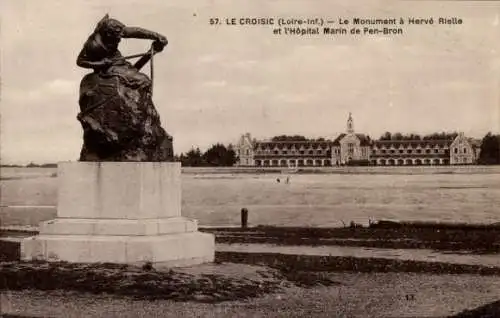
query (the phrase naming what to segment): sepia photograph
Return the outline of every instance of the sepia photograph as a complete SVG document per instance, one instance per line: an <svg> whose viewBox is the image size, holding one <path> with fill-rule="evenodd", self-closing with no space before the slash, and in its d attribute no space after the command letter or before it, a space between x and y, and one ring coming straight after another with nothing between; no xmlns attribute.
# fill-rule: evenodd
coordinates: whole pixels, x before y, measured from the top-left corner
<svg viewBox="0 0 500 318"><path fill-rule="evenodd" d="M5 0L0 3L0 318L144 317L500 317L500 0L201 0L179 1L157 0Z"/></svg>

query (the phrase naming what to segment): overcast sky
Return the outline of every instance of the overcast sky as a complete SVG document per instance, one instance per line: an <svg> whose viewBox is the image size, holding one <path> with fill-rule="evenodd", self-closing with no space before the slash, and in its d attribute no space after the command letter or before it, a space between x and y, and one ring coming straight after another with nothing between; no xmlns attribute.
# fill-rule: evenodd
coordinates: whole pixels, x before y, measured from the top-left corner
<svg viewBox="0 0 500 318"><path fill-rule="evenodd" d="M167 49L155 58L154 102L161 115L163 126L174 138L175 153L184 152L196 145L203 149L216 142L235 142L241 133L249 132L257 138L266 138L279 134L301 134L312 137L333 137L344 131L348 113L352 111L356 131L376 138L385 131L399 131L409 133L427 133L437 131L462 131L471 136L480 138L489 131L500 132L499 25L500 3L492 1L404 1L262 0L196 0L184 1L146 0L85 1L75 0L3 0L0 5L1 25L0 61L1 81L1 158L3 163L51 162L78 159L83 131L77 119L79 82L87 71L76 66L76 56L98 20L107 12L128 25L139 26L163 33L170 40ZM209 17L321 17L331 19L361 17L424 17L457 16L465 22L457 26L406 26L402 36L273 36L272 27L209 26ZM125 55L143 52L150 46L147 40L124 40L121 49Z"/></svg>

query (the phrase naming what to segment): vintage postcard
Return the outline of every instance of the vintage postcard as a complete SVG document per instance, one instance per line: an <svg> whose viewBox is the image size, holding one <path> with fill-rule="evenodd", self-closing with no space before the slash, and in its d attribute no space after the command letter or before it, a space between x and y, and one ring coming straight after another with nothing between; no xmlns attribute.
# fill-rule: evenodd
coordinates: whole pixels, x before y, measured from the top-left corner
<svg viewBox="0 0 500 318"><path fill-rule="evenodd" d="M500 0L192 0L188 1L140 0L3 0L0 5L0 318L20 317L500 317Z"/></svg>

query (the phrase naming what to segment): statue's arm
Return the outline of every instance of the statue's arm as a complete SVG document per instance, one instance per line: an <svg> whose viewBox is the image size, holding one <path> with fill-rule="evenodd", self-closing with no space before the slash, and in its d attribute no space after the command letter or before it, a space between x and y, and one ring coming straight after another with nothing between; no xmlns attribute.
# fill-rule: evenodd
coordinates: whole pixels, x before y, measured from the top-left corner
<svg viewBox="0 0 500 318"><path fill-rule="evenodd" d="M125 27L122 32L121 37L125 38L148 39L158 41L165 45L167 44L167 40L166 37L158 33L151 31L138 27Z"/></svg>
<svg viewBox="0 0 500 318"><path fill-rule="evenodd" d="M161 34L137 27L125 27L122 32L121 35L122 38L128 38L147 39L154 40L153 44L153 48L156 53L162 51L164 47L168 44L167 38ZM149 55L145 55L134 64L134 67L139 70L150 60L151 56Z"/></svg>
<svg viewBox="0 0 500 318"><path fill-rule="evenodd" d="M91 61L88 57L86 53L86 48L84 47L78 56L77 61L77 65L80 67L85 68L94 69L102 67L106 65L106 61L102 60L103 61Z"/></svg>

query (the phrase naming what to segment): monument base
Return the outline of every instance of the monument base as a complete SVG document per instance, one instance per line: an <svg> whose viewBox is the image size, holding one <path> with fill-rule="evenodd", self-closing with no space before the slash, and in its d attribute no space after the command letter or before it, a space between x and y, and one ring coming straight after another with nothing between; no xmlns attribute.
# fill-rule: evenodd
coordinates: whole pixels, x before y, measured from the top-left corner
<svg viewBox="0 0 500 318"><path fill-rule="evenodd" d="M168 267L185 266L214 261L214 240L211 234L196 232L153 236L129 236L89 235L41 235L26 239L21 243L21 257L25 260L43 260L51 262L63 261L75 263L116 263L136 265L141 265L149 262L156 266Z"/></svg>
<svg viewBox="0 0 500 318"><path fill-rule="evenodd" d="M212 234L198 232L197 221L181 217L180 208L180 163L122 162L118 163L78 162L58 165L59 190L58 205L58 217L54 220L43 222L40 226L40 234L23 240L21 244L21 259L27 260L64 261L78 263L116 263L138 265L149 263L162 267L185 266L214 261L215 240Z"/></svg>

